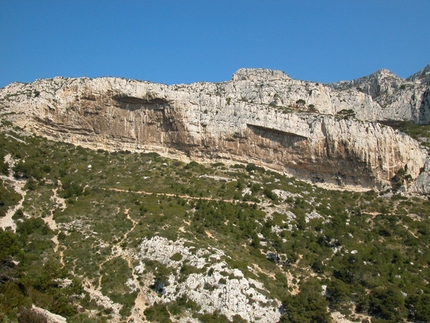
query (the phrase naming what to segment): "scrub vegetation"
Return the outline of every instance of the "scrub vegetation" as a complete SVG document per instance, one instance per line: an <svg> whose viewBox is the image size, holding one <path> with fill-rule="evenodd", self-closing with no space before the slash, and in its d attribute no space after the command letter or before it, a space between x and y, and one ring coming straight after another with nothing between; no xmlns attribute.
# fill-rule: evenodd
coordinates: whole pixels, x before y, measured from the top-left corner
<svg viewBox="0 0 430 323"><path fill-rule="evenodd" d="M43 322L43 317L31 310L32 304L63 316L70 322L107 322L117 314L124 322L131 315L139 289L130 287L127 281L139 279L134 269L138 265L132 256L144 238L159 236L173 241L184 239L199 247L223 249L226 264L242 271L245 276L263 283L271 297L281 301L281 322L331 322L329 311L338 311L352 319L361 320L362 315L373 322L430 321L430 217L430 200L422 197L405 196L398 191L369 192L330 191L259 167L253 164L240 165L186 163L161 157L155 153L142 153L94 151L33 136L25 136L18 129L0 132L0 170L2 174L0 192L0 217L22 200L22 206L13 215L17 231L0 229L0 320L4 322ZM206 313L193 301L184 296L173 302L148 305L144 311L147 320L155 322L172 322L184 313L191 313L202 322L229 322L228 318L219 313ZM154 273L154 280L167 284L173 269L148 259L144 270ZM98 290L118 306L118 311L97 301L89 292L93 289ZM183 265L179 279L184 280L197 269ZM14 189L15 182L25 183L25 195L18 194ZM181 261L181 254L174 254L171 261ZM242 322L241 316L235 316L232 321Z"/></svg>

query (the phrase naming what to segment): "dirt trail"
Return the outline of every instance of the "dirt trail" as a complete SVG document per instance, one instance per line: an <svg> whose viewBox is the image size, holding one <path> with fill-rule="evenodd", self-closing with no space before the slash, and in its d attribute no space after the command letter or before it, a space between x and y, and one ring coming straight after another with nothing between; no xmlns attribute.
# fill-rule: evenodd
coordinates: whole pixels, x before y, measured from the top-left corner
<svg viewBox="0 0 430 323"><path fill-rule="evenodd" d="M144 195L153 195L161 197L169 197L182 198L188 200L199 200L214 201L230 203L236 203L234 202L242 203L253 204L256 202L250 201L245 201L230 199L219 198L213 197L203 197L186 195L182 195L171 193L157 193L145 191L138 190L136 191L132 191L124 189L114 188L99 188L101 189L109 191L123 192L139 194Z"/></svg>
<svg viewBox="0 0 430 323"><path fill-rule="evenodd" d="M83 286L85 291L89 294L90 298L94 300L98 305L103 307L107 309L112 309L112 314L111 312L112 317L111 322L120 322L121 318L120 312L122 308L121 304L114 303L110 298L102 294L102 293L99 288L96 289L89 280L90 279L85 278L83 282Z"/></svg>
<svg viewBox="0 0 430 323"><path fill-rule="evenodd" d="M136 274L135 269L132 263L132 257L127 255L126 259L129 267L132 271L132 278L134 286L137 288L138 292L133 308L131 309L131 313L126 322L143 323L147 321L143 319L144 315L144 312L147 307L146 302L145 292L144 288L140 285L140 277Z"/></svg>
<svg viewBox="0 0 430 323"><path fill-rule="evenodd" d="M57 195L58 188L56 188L51 190L53 194L50 200L54 202L54 207L50 210L50 214L47 218L42 218L52 231L56 231L58 228L57 224L54 219L54 213L56 209L61 209L63 212L66 207L66 204L65 199L61 198ZM54 253L57 253L60 245L59 242L58 238L58 234L52 238L51 241L55 244L54 249ZM59 256L59 260L63 268L65 266L64 259L64 251L67 247L63 246L63 250L60 251Z"/></svg>
<svg viewBox="0 0 430 323"><path fill-rule="evenodd" d="M25 198L26 192L24 188L26 181L21 180L17 180L13 177L13 173L12 169L14 165L14 161L9 153L4 157L4 161L9 164L9 172L8 176L1 175L0 178L1 180L10 184L16 193L20 194L22 197L18 204L11 208L7 211L4 217L0 218L0 227L4 230L9 227L10 227L13 232L16 232L16 224L12 218L16 211L21 208Z"/></svg>
<svg viewBox="0 0 430 323"><path fill-rule="evenodd" d="M99 264L100 273L103 269L103 266L109 261L117 257L120 257L126 261L128 266L131 270L132 284L137 290L137 295L130 315L125 322L142 323L147 322L144 319L144 311L147 307L146 304L145 291L141 284L141 278L135 271L133 264L133 255L127 251L120 247L130 233L135 229L139 222L130 217L129 213L129 209L125 209L124 212L128 220L132 222L132 228L125 233L122 239L113 245L112 246L112 255L108 256L104 261ZM95 300L99 305L101 304L107 308L112 308L114 314L119 314L120 306L122 307L122 305L114 303L110 298L102 294L101 289L103 275L100 274L97 281L97 287L93 286L89 280L85 277L85 290L89 293L91 298ZM114 317L113 321L117 322L118 318ZM118 208L116 212L120 212L120 208Z"/></svg>

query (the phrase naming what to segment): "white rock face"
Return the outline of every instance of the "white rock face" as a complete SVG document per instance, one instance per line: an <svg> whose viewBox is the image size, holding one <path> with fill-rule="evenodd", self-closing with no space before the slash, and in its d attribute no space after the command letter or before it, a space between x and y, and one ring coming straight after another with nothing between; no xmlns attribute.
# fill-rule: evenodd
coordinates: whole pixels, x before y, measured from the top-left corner
<svg viewBox="0 0 430 323"><path fill-rule="evenodd" d="M47 323L67 323L67 319L61 316L50 312L42 308L32 305L32 310L37 313L42 314L45 318Z"/></svg>
<svg viewBox="0 0 430 323"><path fill-rule="evenodd" d="M430 92L429 88L430 82L430 65L427 65L425 68L406 79L402 79L384 68L368 76L351 81L334 83L330 84L334 89L345 91L357 90L371 96L378 106L375 116L375 120L404 120L419 124L428 124L430 121ZM363 117L358 116L361 120Z"/></svg>
<svg viewBox="0 0 430 323"><path fill-rule="evenodd" d="M200 313L213 313L217 310L231 320L237 314L248 322L278 322L281 315L279 309L282 303L278 300L268 298L264 286L255 280L246 278L242 270L230 268L224 260L224 254L221 250L196 248L186 246L186 241L180 240L174 242L161 237L156 236L150 239L144 239L135 258L139 261L152 260L173 269L176 273L169 276L169 285L165 286L165 292L161 295L146 298L155 302L171 302L185 295L202 307ZM181 269L185 264L194 268L198 272L189 274L184 280L181 276ZM171 260L172 256L180 254L180 260Z"/></svg>
<svg viewBox="0 0 430 323"><path fill-rule="evenodd" d="M260 69L256 68L252 69L248 68L241 68L237 72L233 74L232 80L235 81L245 80L252 81L266 81L271 80L269 81L282 80L289 80L290 78L283 72L278 70Z"/></svg>
<svg viewBox="0 0 430 323"><path fill-rule="evenodd" d="M408 81L417 82L424 84L429 84L430 82L430 64L429 64L421 70L407 78Z"/></svg>
<svg viewBox="0 0 430 323"><path fill-rule="evenodd" d="M13 83L0 91L0 112L3 117L31 132L53 139L69 142L87 147L111 150L151 151L177 158L202 161L227 159L240 162L251 162L313 181L367 187L387 185L398 169L406 167L414 180L424 165L426 154L415 140L386 126L373 122L380 119L403 119L421 123L429 122L430 91L420 75L427 75L425 71L414 77L412 81L403 80L386 70L379 71L366 78L353 81L327 85L290 79L284 72L261 69L241 69L234 74L231 81L220 83L196 83L188 85L167 85L116 78L80 79L55 78L36 81L30 84Z"/></svg>
<svg viewBox="0 0 430 323"><path fill-rule="evenodd" d="M427 160L423 168L421 173L418 177L416 181L414 183L411 189L413 191L422 194L430 194L430 159L427 159Z"/></svg>

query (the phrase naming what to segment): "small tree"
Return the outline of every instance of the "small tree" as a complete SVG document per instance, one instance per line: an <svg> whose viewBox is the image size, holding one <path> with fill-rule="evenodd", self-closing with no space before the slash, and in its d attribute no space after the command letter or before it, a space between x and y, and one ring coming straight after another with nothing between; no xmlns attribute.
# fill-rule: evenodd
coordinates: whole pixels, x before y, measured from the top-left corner
<svg viewBox="0 0 430 323"><path fill-rule="evenodd" d="M369 302L369 312L373 315L392 322L399 322L403 320L406 316L406 309L404 305L404 298L399 289L397 289L390 287L387 288L383 287L377 287L371 292Z"/></svg>
<svg viewBox="0 0 430 323"><path fill-rule="evenodd" d="M249 172L251 172L256 170L257 168L257 166L253 163L249 163L248 165L247 163L246 170Z"/></svg>
<svg viewBox="0 0 430 323"><path fill-rule="evenodd" d="M287 322L296 323L294 322L307 323L318 322L325 323L332 322L331 317L327 310L328 302L322 294L322 290L321 286L317 280L312 278L300 284L300 291L296 296L288 295L283 303L286 313L281 322Z"/></svg>
<svg viewBox="0 0 430 323"><path fill-rule="evenodd" d="M304 107L306 103L306 101L302 99L300 99L296 101L297 106L302 107Z"/></svg>

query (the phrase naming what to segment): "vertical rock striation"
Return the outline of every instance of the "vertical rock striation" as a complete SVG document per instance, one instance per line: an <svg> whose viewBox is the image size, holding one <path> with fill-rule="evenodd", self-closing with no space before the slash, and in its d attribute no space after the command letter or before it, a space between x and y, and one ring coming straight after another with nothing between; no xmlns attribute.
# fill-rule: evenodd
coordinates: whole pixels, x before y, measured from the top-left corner
<svg viewBox="0 0 430 323"><path fill-rule="evenodd" d="M118 78L76 79L59 78L38 80L30 84L13 83L0 91L0 112L4 118L32 133L92 148L101 148L110 150L155 151L176 157L197 160L219 159L243 162L251 162L318 182L371 187L387 184L400 168L406 169L413 179L418 177L424 165L426 155L417 142L406 135L376 122L377 120L400 119L420 123L429 123L429 92L426 69L407 80L403 80L386 70L379 71L366 78L327 85L290 79L284 72L261 69L241 69L233 75L231 81L220 83L195 83L187 85L165 85Z"/></svg>

